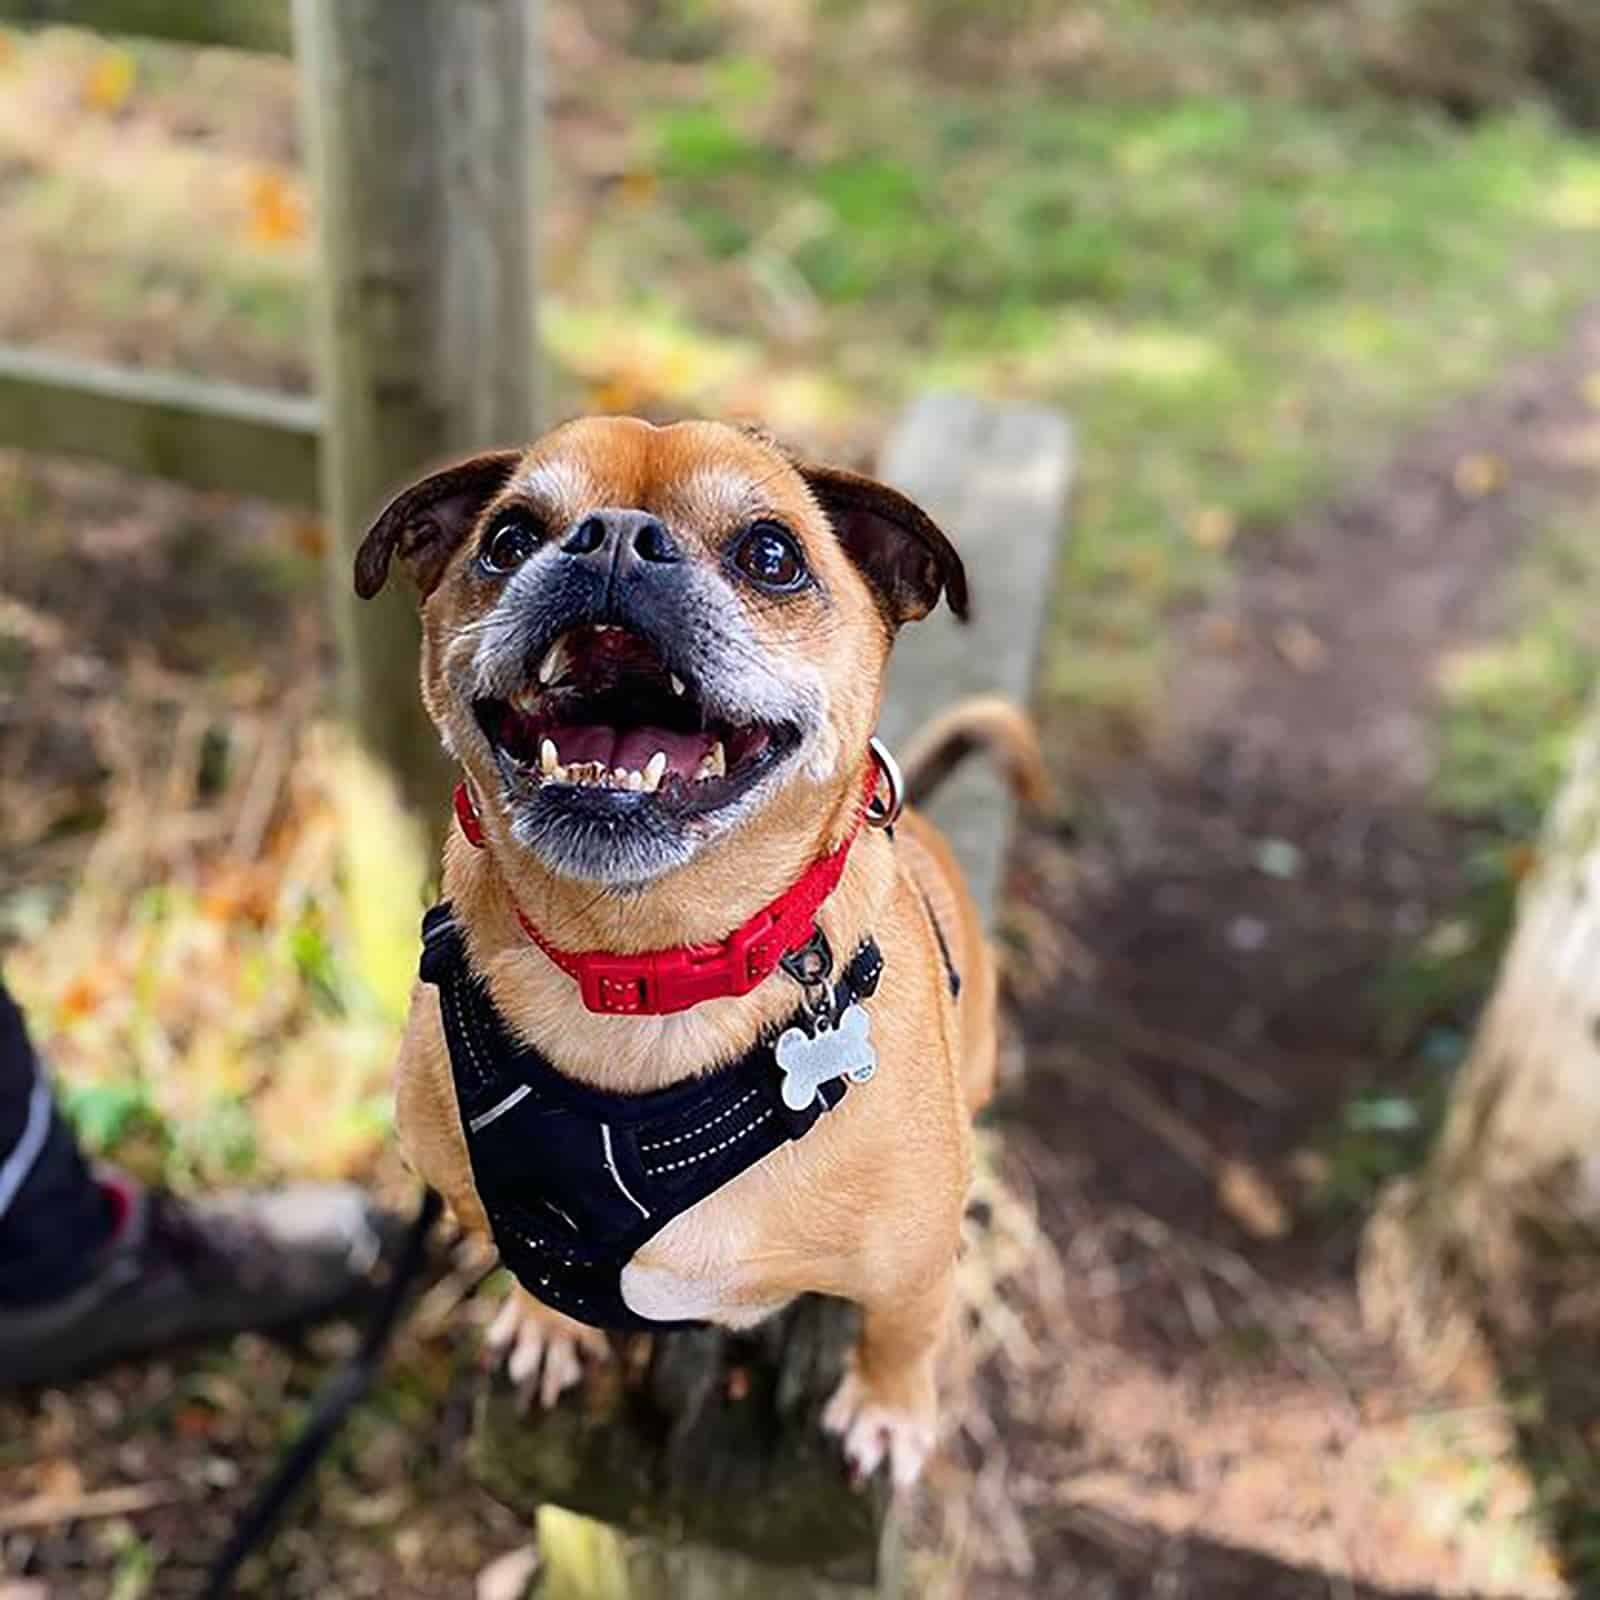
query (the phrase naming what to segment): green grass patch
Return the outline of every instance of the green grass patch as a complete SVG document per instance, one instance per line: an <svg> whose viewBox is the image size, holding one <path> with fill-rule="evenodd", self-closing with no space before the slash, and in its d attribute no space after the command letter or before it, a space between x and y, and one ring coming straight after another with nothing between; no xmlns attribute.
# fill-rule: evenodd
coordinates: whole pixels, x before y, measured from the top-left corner
<svg viewBox="0 0 1600 1600"><path fill-rule="evenodd" d="M599 217L588 239L592 260L611 261L626 248L653 312L708 331L726 327L728 305L779 279L818 308L806 359L851 383L858 408L877 417L925 382L957 382L1067 408L1083 433L1082 470L1043 684L1063 733L1138 721L1158 692L1163 621L1173 605L1203 594L1225 573L1235 535L1278 523L1379 460L1395 436L1453 395L1488 380L1505 357L1554 337L1589 287L1586 261L1600 217L1600 148L1531 112L1464 128L1378 102L1323 108L1233 99L1191 99L1165 104L1085 104L1037 87L1001 98L898 85L834 90L802 132L762 125L747 96L719 90L728 63L692 105L645 106L637 139L661 191L648 216L625 204Z"/></svg>

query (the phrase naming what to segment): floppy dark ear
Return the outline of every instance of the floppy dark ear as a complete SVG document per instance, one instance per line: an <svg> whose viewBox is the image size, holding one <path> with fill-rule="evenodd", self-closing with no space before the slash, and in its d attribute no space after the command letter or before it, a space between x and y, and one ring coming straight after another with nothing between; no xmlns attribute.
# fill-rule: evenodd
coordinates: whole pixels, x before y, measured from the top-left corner
<svg viewBox="0 0 1600 1600"><path fill-rule="evenodd" d="M357 552L354 565L355 591L363 599L371 598L385 586L391 559L397 555L407 566L424 600L436 586L448 561L465 538L485 504L506 484L522 453L510 450L483 454L431 475L396 496L371 526Z"/></svg>
<svg viewBox="0 0 1600 1600"><path fill-rule="evenodd" d="M963 563L953 545L931 518L910 499L876 480L846 470L800 462L795 465L827 515L843 547L871 583L889 620L895 627L931 613L943 592L956 616L964 622L969 618L968 588Z"/></svg>

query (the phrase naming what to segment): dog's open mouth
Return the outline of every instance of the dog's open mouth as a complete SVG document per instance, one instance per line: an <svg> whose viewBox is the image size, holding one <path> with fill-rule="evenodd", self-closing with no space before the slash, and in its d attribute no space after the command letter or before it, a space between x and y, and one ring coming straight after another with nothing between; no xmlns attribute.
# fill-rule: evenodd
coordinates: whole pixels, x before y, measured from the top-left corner
<svg viewBox="0 0 1600 1600"><path fill-rule="evenodd" d="M797 746L801 732L791 724L733 721L708 710L693 684L671 670L651 639L620 625L586 624L567 629L546 649L532 677L507 699L485 698L474 702L475 715L497 756L507 781L517 790L565 791L622 806L641 803L631 797L650 797L657 807L689 813L714 811L742 794Z"/></svg>

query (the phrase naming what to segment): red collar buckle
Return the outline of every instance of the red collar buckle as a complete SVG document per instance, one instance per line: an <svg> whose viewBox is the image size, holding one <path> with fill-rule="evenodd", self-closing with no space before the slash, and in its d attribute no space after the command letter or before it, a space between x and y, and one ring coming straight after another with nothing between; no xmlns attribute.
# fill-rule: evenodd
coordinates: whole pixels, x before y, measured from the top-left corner
<svg viewBox="0 0 1600 1600"><path fill-rule="evenodd" d="M864 822L883 827L899 814L899 775L886 751L874 740L863 803L847 836L837 849L813 863L800 879L722 941L629 954L595 951L573 952L554 947L519 908L516 916L529 939L577 982L585 1009L603 1015L664 1015L685 1011L707 1000L746 995L774 973L787 953L804 945L815 933L817 912L839 883L850 851ZM455 786L454 811L465 838L476 847L484 848L485 836L477 806L466 781ZM882 777L887 779L891 794L886 806L875 801Z"/></svg>

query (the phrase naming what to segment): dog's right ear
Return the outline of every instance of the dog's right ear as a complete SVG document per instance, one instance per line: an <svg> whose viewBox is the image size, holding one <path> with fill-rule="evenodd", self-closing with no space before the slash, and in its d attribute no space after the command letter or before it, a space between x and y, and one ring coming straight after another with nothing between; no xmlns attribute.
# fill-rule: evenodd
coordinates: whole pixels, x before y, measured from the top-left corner
<svg viewBox="0 0 1600 1600"><path fill-rule="evenodd" d="M483 454L433 474L397 495L372 524L356 554L354 568L355 591L360 598L370 599L384 587L392 558L398 555L409 571L424 601L437 585L448 562L471 529L486 503L506 484L521 457L521 451L509 450Z"/></svg>

